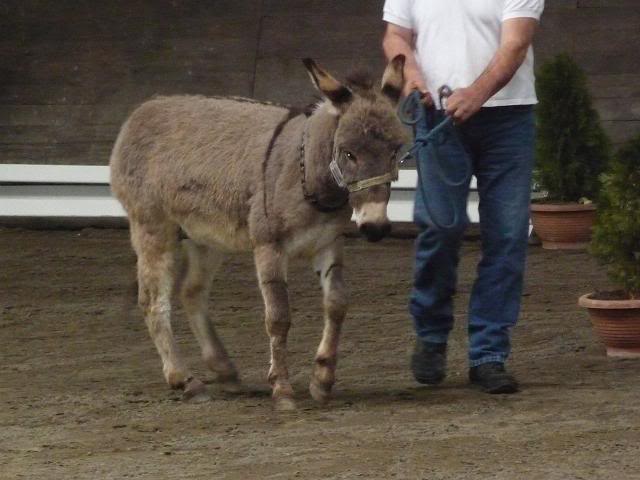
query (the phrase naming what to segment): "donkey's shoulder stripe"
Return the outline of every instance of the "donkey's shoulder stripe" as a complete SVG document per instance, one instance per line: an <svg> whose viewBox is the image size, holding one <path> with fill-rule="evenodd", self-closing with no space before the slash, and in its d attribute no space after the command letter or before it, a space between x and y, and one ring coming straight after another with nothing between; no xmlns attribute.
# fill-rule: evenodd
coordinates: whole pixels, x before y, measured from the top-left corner
<svg viewBox="0 0 640 480"><path fill-rule="evenodd" d="M294 118L303 114L307 115L306 114L304 109L295 107L288 108L286 116L277 124L274 130L266 151L265 158L265 164L271 156L273 149L278 138L284 129L285 125Z"/></svg>
<svg viewBox="0 0 640 480"><path fill-rule="evenodd" d="M294 118L304 114L305 116L309 116L308 107L302 108L292 107L288 107L287 114L277 125L274 130L268 145L262 165L263 195L263 207L265 216L268 220L266 173L268 162L272 154L273 149L277 140L287 123Z"/></svg>

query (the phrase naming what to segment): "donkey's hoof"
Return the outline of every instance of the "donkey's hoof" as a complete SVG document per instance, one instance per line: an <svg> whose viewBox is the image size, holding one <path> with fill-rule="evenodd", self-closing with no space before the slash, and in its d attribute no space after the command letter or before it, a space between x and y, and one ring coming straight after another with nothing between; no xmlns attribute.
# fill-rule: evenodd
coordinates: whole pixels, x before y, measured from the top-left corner
<svg viewBox="0 0 640 480"><path fill-rule="evenodd" d="M309 384L309 391L313 399L318 402L322 404L328 403L331 397L331 386L324 386L313 381Z"/></svg>
<svg viewBox="0 0 640 480"><path fill-rule="evenodd" d="M188 380L184 388L182 397L184 401L187 401L191 403L198 403L205 402L210 400L210 396L204 383L198 379L192 378Z"/></svg>
<svg viewBox="0 0 640 480"><path fill-rule="evenodd" d="M171 389L178 390L184 390L189 381L188 375L182 371L173 369L169 369L164 372L166 380Z"/></svg>
<svg viewBox="0 0 640 480"><path fill-rule="evenodd" d="M282 396L284 397L280 397L274 398L274 410L281 412L294 411L297 409L295 401L290 397Z"/></svg>
<svg viewBox="0 0 640 480"><path fill-rule="evenodd" d="M229 371L221 372L217 372L215 382L222 384L231 383L240 383L239 375L235 369Z"/></svg>
<svg viewBox="0 0 640 480"><path fill-rule="evenodd" d="M239 375L235 366L231 360L225 356L226 357L212 356L205 356L204 360L209 369L216 374L215 381L221 383L235 381L239 381Z"/></svg>
<svg viewBox="0 0 640 480"><path fill-rule="evenodd" d="M219 383L218 386L221 391L227 394L237 395L245 392L245 388L239 380L230 381Z"/></svg>
<svg viewBox="0 0 640 480"><path fill-rule="evenodd" d="M244 393L248 390L238 379L227 381L222 382L217 379L211 382L207 382L213 390L217 393L236 395Z"/></svg>

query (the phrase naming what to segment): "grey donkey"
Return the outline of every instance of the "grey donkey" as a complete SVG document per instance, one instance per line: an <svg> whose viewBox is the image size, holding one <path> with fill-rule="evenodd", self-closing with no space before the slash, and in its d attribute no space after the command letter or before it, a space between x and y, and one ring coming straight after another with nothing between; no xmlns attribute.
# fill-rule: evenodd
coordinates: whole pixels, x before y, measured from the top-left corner
<svg viewBox="0 0 640 480"><path fill-rule="evenodd" d="M204 383L194 377L181 358L170 324L172 289L179 284L181 301L207 366L216 373L219 382L237 386L240 377L206 313L212 276L226 252L252 250L265 309L266 329L270 339L271 362L268 376L276 409L295 409L287 365L287 337L291 322L287 283L287 264L293 256L309 256L323 288L324 330L316 355L310 387L312 397L321 402L327 401L334 383L339 335L347 308L347 299L343 278L343 233L354 213L359 230L372 242L389 233L390 225L386 212L392 179L397 175L397 152L409 139L395 112L403 84L404 56L398 56L387 65L380 87L364 74L354 74L342 83L310 59L303 60L313 82L324 98L312 111L304 112L242 98L207 98L199 96L174 96L154 98L138 107L125 122L116 141L110 161L112 190L128 213L132 244L137 256L138 300L151 336L162 360L164 377L171 388L182 389L185 398L202 398L207 395ZM182 251L187 265L182 281L176 282L178 253Z"/></svg>

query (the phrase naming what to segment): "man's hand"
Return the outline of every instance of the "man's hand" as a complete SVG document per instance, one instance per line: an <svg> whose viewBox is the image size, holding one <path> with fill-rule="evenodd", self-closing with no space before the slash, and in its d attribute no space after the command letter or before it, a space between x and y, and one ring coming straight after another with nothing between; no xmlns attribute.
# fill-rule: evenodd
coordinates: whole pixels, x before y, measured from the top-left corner
<svg viewBox="0 0 640 480"><path fill-rule="evenodd" d="M464 122L479 110L484 103L508 83L521 65L525 58L538 24L537 20L530 18L513 18L503 22L500 47L485 70L472 85L467 88L457 88L448 99L446 111L459 123Z"/></svg>
<svg viewBox="0 0 640 480"><path fill-rule="evenodd" d="M422 101L427 107L431 107L434 103L431 95L427 89L425 85L421 75L419 73L415 76L408 75L406 81L405 86L403 90L403 94L405 97L412 93L414 90L418 90L420 92Z"/></svg>
<svg viewBox="0 0 640 480"><path fill-rule="evenodd" d="M468 88L460 88L455 90L445 103L446 107L446 113L454 118L457 123L462 123L478 112L487 99L484 95L472 86Z"/></svg>

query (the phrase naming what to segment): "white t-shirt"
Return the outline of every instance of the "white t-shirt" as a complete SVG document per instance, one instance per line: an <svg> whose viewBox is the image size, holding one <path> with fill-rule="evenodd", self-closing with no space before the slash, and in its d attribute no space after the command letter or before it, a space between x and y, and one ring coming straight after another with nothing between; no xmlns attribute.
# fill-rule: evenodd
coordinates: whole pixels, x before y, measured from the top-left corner
<svg viewBox="0 0 640 480"><path fill-rule="evenodd" d="M383 20L411 30L416 34L415 54L429 90L436 100L438 87L446 84L453 89L469 86L482 74L499 48L503 21L513 18L528 17L539 20L544 7L544 0L385 0ZM486 106L525 105L538 103L535 91L533 65L533 51L531 46L523 63L509 83L483 105Z"/></svg>

